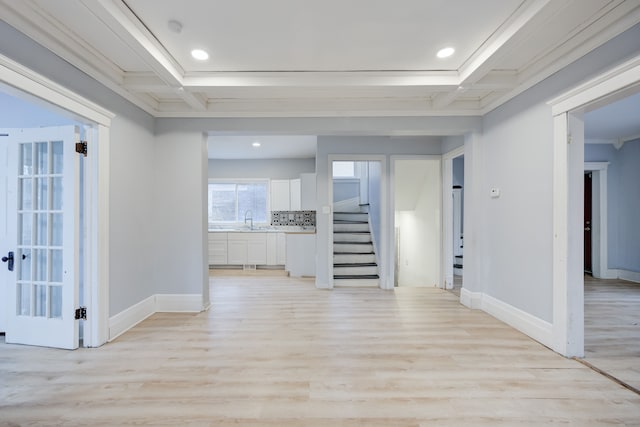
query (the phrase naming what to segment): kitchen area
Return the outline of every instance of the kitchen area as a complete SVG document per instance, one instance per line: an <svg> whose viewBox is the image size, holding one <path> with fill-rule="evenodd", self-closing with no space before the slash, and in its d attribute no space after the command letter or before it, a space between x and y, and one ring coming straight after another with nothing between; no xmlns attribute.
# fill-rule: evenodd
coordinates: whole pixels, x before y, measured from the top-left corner
<svg viewBox="0 0 640 427"><path fill-rule="evenodd" d="M270 136L252 137L209 136L208 237L208 262L210 270L228 269L250 271L254 274L281 272L293 277L315 277L316 211L315 137ZM296 146L298 151L286 148ZM297 138L295 144L291 143L293 138Z"/></svg>

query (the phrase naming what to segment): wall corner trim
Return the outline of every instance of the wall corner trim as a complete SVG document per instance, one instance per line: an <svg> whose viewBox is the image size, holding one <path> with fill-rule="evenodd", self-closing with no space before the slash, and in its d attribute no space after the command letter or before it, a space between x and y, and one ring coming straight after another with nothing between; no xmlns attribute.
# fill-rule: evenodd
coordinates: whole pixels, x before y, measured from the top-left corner
<svg viewBox="0 0 640 427"><path fill-rule="evenodd" d="M108 341L112 341L155 313L162 312L177 312L198 313L209 308L203 306L202 295L198 294L155 294L137 303L115 315L109 318L109 336Z"/></svg>
<svg viewBox="0 0 640 427"><path fill-rule="evenodd" d="M472 309L479 309L525 334L535 340L546 346L551 348L553 343L553 325L543 320L502 301L481 292L471 292L462 287L460 299L461 304Z"/></svg>

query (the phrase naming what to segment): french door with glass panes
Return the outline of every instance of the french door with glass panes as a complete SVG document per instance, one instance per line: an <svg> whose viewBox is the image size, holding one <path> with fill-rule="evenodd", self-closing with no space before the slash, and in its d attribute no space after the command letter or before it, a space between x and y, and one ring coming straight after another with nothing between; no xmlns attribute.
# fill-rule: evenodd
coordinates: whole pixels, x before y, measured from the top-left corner
<svg viewBox="0 0 640 427"><path fill-rule="evenodd" d="M13 269L8 275L6 342L73 349L78 347L78 323L74 316L78 301L79 231L78 221L79 201L78 181L79 171L79 160L74 148L78 137L78 128L71 126L31 129L15 129L11 131L8 140L7 213L7 237L12 247ZM9 268L8 262L1 268ZM9 258L9 253L2 256Z"/></svg>

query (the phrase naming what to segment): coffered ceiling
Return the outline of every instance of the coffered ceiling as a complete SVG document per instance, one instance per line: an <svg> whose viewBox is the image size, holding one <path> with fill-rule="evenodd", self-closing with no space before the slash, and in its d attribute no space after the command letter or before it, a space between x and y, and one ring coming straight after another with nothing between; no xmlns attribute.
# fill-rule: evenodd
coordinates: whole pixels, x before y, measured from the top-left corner
<svg viewBox="0 0 640 427"><path fill-rule="evenodd" d="M156 117L285 117L479 115L492 109L640 21L640 0L231 0L20 0L0 0L2 19ZM210 57L201 62L190 56L193 49L203 49ZM456 50L449 58L437 58L436 53L447 46Z"/></svg>

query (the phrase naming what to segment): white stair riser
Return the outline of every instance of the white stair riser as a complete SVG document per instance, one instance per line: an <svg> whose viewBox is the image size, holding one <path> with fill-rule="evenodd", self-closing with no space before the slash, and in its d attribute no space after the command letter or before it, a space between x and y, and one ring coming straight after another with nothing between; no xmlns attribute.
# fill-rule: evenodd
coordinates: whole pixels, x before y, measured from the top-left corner
<svg viewBox="0 0 640 427"><path fill-rule="evenodd" d="M373 248L372 244L360 244L338 243L334 243L334 253L368 253L373 252Z"/></svg>
<svg viewBox="0 0 640 427"><path fill-rule="evenodd" d="M333 260L334 264L372 263L376 263L375 254L337 254L333 256Z"/></svg>
<svg viewBox="0 0 640 427"><path fill-rule="evenodd" d="M361 234L353 233L334 233L334 242L371 242L371 237L369 233L359 233Z"/></svg>
<svg viewBox="0 0 640 427"><path fill-rule="evenodd" d="M368 222L368 214L366 213L334 213L333 215L333 219L336 220L361 221Z"/></svg>
<svg viewBox="0 0 640 427"><path fill-rule="evenodd" d="M339 266L341 267L334 267L334 275L378 275L378 270L377 266L350 266L346 267Z"/></svg>
<svg viewBox="0 0 640 427"><path fill-rule="evenodd" d="M361 231L368 232L369 230L369 225L367 224L346 224L334 223L333 226L333 230L336 231L359 232L363 232Z"/></svg>

